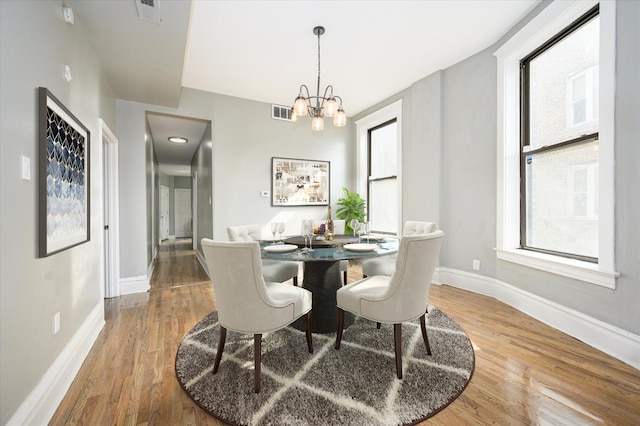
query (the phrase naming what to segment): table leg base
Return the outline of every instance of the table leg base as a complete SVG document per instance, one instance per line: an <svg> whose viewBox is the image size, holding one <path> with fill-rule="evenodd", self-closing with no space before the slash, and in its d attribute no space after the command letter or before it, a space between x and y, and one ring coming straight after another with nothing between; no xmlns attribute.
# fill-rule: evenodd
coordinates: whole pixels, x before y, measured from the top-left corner
<svg viewBox="0 0 640 426"><path fill-rule="evenodd" d="M315 262L309 261L304 264L304 277L302 287L312 292L312 304L311 327L313 333L335 333L337 326L337 318L336 291L342 287L339 266L339 261L321 261ZM348 328L355 321L355 315L345 311L344 329ZM304 319L301 317L292 324L293 327L304 332Z"/></svg>

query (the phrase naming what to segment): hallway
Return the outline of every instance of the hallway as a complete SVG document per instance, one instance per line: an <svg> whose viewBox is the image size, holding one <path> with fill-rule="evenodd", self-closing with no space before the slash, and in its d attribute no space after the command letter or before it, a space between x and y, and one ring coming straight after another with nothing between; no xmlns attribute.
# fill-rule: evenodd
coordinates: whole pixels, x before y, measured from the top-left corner
<svg viewBox="0 0 640 426"><path fill-rule="evenodd" d="M208 283L209 279L199 262L192 247L192 238L181 238L177 239L168 239L161 242L154 264L154 268L150 284L150 291L161 290L181 286Z"/></svg>

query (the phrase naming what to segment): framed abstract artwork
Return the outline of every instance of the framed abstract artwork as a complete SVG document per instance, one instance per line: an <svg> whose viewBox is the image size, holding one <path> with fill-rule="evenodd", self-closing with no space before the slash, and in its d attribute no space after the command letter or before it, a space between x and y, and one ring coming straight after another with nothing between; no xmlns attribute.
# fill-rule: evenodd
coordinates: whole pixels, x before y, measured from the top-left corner
<svg viewBox="0 0 640 426"><path fill-rule="evenodd" d="M330 162L323 161L322 161L272 157L272 206L325 206L329 204L330 194Z"/></svg>
<svg viewBox="0 0 640 426"><path fill-rule="evenodd" d="M39 251L39 257L45 257L90 240L90 181L89 158L90 132L66 107L45 88L39 88Z"/></svg>

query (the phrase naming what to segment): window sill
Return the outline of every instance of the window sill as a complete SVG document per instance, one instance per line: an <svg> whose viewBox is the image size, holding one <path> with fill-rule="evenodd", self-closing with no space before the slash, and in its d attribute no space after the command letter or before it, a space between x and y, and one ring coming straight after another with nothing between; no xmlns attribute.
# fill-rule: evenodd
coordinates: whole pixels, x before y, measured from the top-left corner
<svg viewBox="0 0 640 426"><path fill-rule="evenodd" d="M555 274L612 289L616 289L616 278L620 276L619 272L600 270L597 264L540 253L519 249L500 249L496 249L498 259L511 262Z"/></svg>

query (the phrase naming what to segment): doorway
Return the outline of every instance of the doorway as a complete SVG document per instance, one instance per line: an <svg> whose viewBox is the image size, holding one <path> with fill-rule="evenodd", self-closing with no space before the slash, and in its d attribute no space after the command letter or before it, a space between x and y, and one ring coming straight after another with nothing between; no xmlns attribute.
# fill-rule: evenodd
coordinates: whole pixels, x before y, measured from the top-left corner
<svg viewBox="0 0 640 426"><path fill-rule="evenodd" d="M119 224L118 181L118 140L103 120L99 118L99 135L103 156L103 224L104 228L103 241L103 277L104 283L102 287L103 297L109 298L120 296L120 288L119 281L120 277L119 262Z"/></svg>
<svg viewBox="0 0 640 426"><path fill-rule="evenodd" d="M186 238L192 236L192 222L191 199L191 189L175 189L174 192L175 214L175 232L176 238Z"/></svg>

